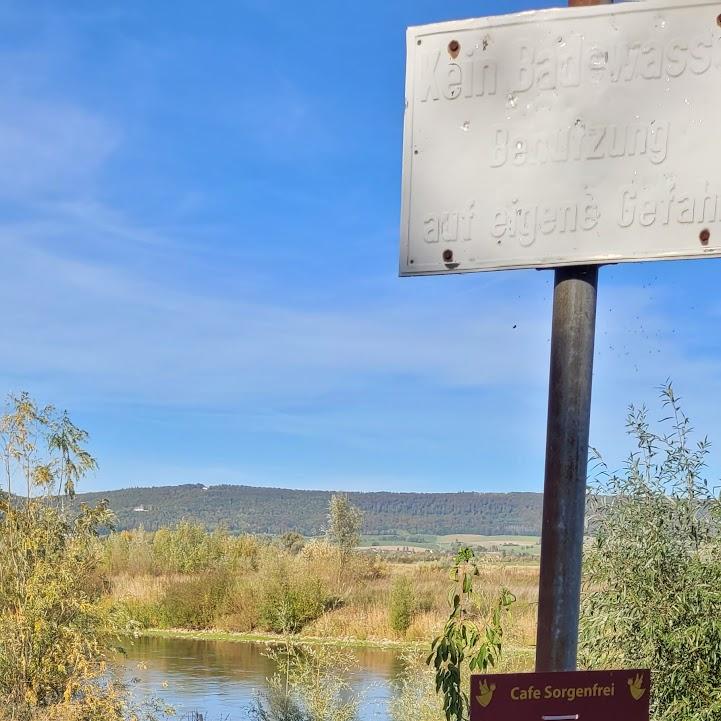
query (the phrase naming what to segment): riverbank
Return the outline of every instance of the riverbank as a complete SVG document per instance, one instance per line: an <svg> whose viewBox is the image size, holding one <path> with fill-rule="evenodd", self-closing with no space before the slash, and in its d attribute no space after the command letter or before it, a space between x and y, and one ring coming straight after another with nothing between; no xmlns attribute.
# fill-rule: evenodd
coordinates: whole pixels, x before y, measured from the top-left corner
<svg viewBox="0 0 721 721"><path fill-rule="evenodd" d="M212 630L166 629L144 629L139 632L140 637L175 639L182 639L247 643L250 642L271 645L282 644L290 640L294 643L348 648L408 651L422 651L427 649L429 644L425 642L390 639L359 639L351 637L339 637L335 638L303 635L286 636L267 633L247 633Z"/></svg>
<svg viewBox="0 0 721 721"><path fill-rule="evenodd" d="M429 650L429 642L388 639L376 639L366 640L349 637L338 637L334 638L304 635L294 635L289 639L296 644L348 649L355 650L384 651L414 654L424 657ZM212 641L239 643L255 643L271 646L285 643L290 637L265 633L243 633L212 630L164 629L144 629L138 635L142 638L176 640ZM535 646L522 646L506 645L497 672L516 672L532 670L534 666Z"/></svg>

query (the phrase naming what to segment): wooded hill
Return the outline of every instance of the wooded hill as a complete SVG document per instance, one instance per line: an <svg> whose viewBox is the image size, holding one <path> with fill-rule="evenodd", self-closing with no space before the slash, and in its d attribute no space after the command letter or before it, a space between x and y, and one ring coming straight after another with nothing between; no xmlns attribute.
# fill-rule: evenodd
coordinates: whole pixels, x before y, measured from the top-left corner
<svg viewBox="0 0 721 721"><path fill-rule="evenodd" d="M117 529L144 527L147 531L171 525L185 519L195 520L212 529L220 525L235 533L262 533L277 534L292 530L311 536L323 532L331 492L224 485L206 487L201 484L145 488L134 488L77 495L75 503L95 503L103 498L107 498L118 519ZM533 535L540 534L542 493L431 493L355 492L348 494L350 501L364 512L363 533L368 534L407 533L440 535L453 533Z"/></svg>

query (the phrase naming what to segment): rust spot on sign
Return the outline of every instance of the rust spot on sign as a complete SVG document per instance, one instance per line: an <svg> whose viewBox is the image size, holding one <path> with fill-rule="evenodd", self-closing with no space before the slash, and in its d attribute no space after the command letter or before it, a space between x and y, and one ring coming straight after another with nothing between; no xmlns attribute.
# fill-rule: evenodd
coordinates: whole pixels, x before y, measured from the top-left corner
<svg viewBox="0 0 721 721"><path fill-rule="evenodd" d="M448 51L451 57L454 59L457 57L460 51L460 43L456 40L451 40L448 45Z"/></svg>
<svg viewBox="0 0 721 721"><path fill-rule="evenodd" d="M721 14L719 14L716 19L717 25L721 26Z"/></svg>
<svg viewBox="0 0 721 721"><path fill-rule="evenodd" d="M710 237L710 233L709 229L703 229L699 234L699 238L702 245L707 245L709 241Z"/></svg>
<svg viewBox="0 0 721 721"><path fill-rule="evenodd" d="M453 261L453 251L449 249L447 249L442 252L442 257L444 261L444 262L449 263Z"/></svg>

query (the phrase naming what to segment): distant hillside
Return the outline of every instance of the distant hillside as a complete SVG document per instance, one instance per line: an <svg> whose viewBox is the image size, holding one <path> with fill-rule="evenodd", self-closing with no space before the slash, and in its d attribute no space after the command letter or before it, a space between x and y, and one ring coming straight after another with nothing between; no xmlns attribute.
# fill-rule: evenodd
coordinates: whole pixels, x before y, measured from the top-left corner
<svg viewBox="0 0 721 721"><path fill-rule="evenodd" d="M244 532L277 534L290 530L297 530L306 535L318 535L324 527L330 492L224 485L207 487L199 484L164 487L135 488L99 493L78 494L76 502L94 503L106 497L118 519L119 529L127 529L142 526L148 530L173 524L185 518L197 521L210 528L223 525L233 532ZM352 503L364 511L363 533L378 534L401 532L444 535L454 533L532 535L540 534L542 494L534 493L401 493L383 492L361 493L348 493Z"/></svg>

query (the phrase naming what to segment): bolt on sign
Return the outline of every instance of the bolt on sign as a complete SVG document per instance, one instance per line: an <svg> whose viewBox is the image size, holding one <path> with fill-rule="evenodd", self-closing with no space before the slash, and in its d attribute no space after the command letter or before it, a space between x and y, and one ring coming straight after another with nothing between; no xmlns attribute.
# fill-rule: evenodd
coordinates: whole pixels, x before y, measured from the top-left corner
<svg viewBox="0 0 721 721"><path fill-rule="evenodd" d="M638 670L507 674L491 675L472 675L471 680L471 721L610 721L649 721L650 671Z"/></svg>
<svg viewBox="0 0 721 721"><path fill-rule="evenodd" d="M400 273L405 275L721 256L721 146L716 137L721 108L721 6L717 3L652 1L648 2L546 10L408 28Z"/></svg>

